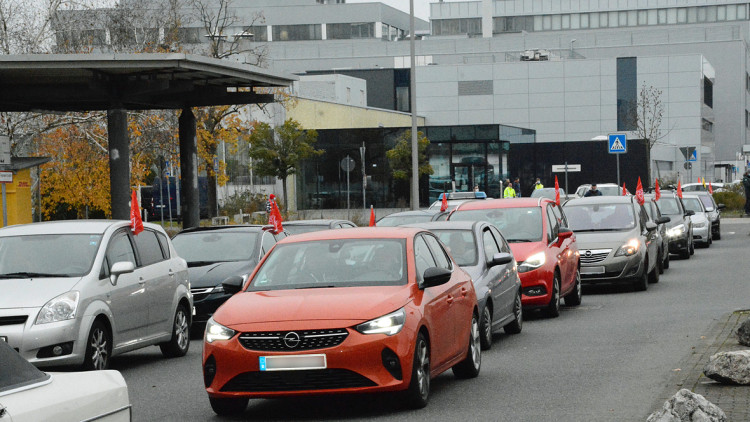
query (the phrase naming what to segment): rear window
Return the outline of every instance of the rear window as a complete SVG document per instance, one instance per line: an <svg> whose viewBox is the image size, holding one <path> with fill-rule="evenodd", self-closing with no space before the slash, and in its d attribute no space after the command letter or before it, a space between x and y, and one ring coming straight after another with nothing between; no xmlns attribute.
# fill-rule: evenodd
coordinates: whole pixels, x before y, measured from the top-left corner
<svg viewBox="0 0 750 422"><path fill-rule="evenodd" d="M473 234L470 230L432 230L438 237L448 248L451 255L455 261L460 266L473 266L477 264L477 246Z"/></svg>
<svg viewBox="0 0 750 422"><path fill-rule="evenodd" d="M256 249L256 244L258 233L242 231L229 232L215 231L201 231L203 232L182 233L175 236L172 240L173 245L178 255L188 262L217 262L250 260L258 256Z"/></svg>
<svg viewBox="0 0 750 422"><path fill-rule="evenodd" d="M497 227L501 232L507 241L511 243L518 242L532 242L541 241L543 233L541 207L521 207L517 208L499 208L479 210L457 210L448 218L452 221L488 221Z"/></svg>
<svg viewBox="0 0 750 422"><path fill-rule="evenodd" d="M706 211L713 211L714 209L714 203L711 197L704 195L698 197L700 198L700 199L706 209Z"/></svg>
<svg viewBox="0 0 750 422"><path fill-rule="evenodd" d="M659 204L660 210L663 215L682 215L683 213L679 204L678 199L674 198L663 198L659 200Z"/></svg>

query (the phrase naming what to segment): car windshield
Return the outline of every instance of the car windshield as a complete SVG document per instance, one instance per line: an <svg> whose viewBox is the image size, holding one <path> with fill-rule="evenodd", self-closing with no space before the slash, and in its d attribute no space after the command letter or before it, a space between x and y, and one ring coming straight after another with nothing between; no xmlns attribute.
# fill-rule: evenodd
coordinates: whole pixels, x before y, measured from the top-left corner
<svg viewBox="0 0 750 422"><path fill-rule="evenodd" d="M629 204L584 204L580 205L570 205L565 207L565 211L570 227L573 231L616 231L629 230L635 227L636 222L633 207Z"/></svg>
<svg viewBox="0 0 750 422"><path fill-rule="evenodd" d="M437 230L433 229L432 232L435 233L442 242L447 245L452 256L459 266L473 266L477 264L477 248L475 239L471 230Z"/></svg>
<svg viewBox="0 0 750 422"><path fill-rule="evenodd" d="M647 203L643 205L648 215L651 220L655 220L657 217L654 215L655 211L653 208L653 205L649 203Z"/></svg>
<svg viewBox="0 0 750 422"><path fill-rule="evenodd" d="M603 197L604 196L620 196L622 192L620 187L616 186L600 186L596 188L602 192Z"/></svg>
<svg viewBox="0 0 750 422"><path fill-rule="evenodd" d="M433 215L429 214L423 214L421 215L410 215L394 216L392 215L383 217L381 220L377 221L376 225L380 227L393 227L401 225L428 222L432 221Z"/></svg>
<svg viewBox="0 0 750 422"><path fill-rule="evenodd" d="M289 225L285 223L283 226L284 229L292 235L313 232L327 230L331 228L327 225Z"/></svg>
<svg viewBox="0 0 750 422"><path fill-rule="evenodd" d="M6 343L0 340L0 393L32 385L49 379L50 375L46 374L35 367L21 356Z"/></svg>
<svg viewBox="0 0 750 422"><path fill-rule="evenodd" d="M663 215L682 215L683 213L679 204L678 199L674 198L662 198L659 202L660 210Z"/></svg>
<svg viewBox="0 0 750 422"><path fill-rule="evenodd" d="M454 212L450 217L450 221L488 221L497 227L501 232L508 242L532 242L541 241L543 232L541 212L541 207L520 207L516 208L501 208L477 210L459 210Z"/></svg>
<svg viewBox="0 0 750 422"><path fill-rule="evenodd" d="M255 250L258 233L243 231L230 232L226 231L208 231L180 233L173 238L172 242L179 256L186 260L188 264L192 262L210 262L241 261L250 260L259 254Z"/></svg>
<svg viewBox="0 0 750 422"><path fill-rule="evenodd" d="M713 201L711 197L706 195L701 195L699 197L704 206L707 212L708 211L714 211L715 206Z"/></svg>
<svg viewBox="0 0 750 422"><path fill-rule="evenodd" d="M702 208L700 200L697 198L684 198L683 201L687 210L691 210L695 212L696 213L704 212L703 208Z"/></svg>
<svg viewBox="0 0 750 422"><path fill-rule="evenodd" d="M555 199L555 188L542 188L540 189L536 189L532 191L530 197L535 198L542 197L550 199ZM564 198L566 194L563 188L559 189L561 198Z"/></svg>
<svg viewBox="0 0 750 422"><path fill-rule="evenodd" d="M256 291L367 286L390 286L403 285L407 283L405 239L393 239L371 238L369 239L348 239L322 240L279 244L275 247L256 274L247 291Z"/></svg>
<svg viewBox="0 0 750 422"><path fill-rule="evenodd" d="M76 277L85 275L90 271L101 243L102 235L98 234L45 234L43 235L29 235L0 237L0 278L19 277Z"/></svg>

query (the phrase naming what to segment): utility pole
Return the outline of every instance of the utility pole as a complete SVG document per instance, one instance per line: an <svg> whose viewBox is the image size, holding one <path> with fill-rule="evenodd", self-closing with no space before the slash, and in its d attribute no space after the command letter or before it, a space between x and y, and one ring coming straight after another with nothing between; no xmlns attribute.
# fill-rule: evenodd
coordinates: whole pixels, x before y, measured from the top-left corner
<svg viewBox="0 0 750 422"><path fill-rule="evenodd" d="M419 185L418 150L417 122L416 107L416 78L415 41L415 28L414 5L414 0L410 0L410 104L412 123L411 133L412 137L411 145L412 149L411 209L416 211L419 207L419 193L418 189Z"/></svg>

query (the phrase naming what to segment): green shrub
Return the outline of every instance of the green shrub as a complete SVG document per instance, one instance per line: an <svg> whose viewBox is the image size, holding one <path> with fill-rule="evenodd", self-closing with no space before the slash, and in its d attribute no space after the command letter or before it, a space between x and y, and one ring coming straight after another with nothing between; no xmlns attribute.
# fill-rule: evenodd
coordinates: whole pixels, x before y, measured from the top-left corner
<svg viewBox="0 0 750 422"><path fill-rule="evenodd" d="M722 203L726 206L725 211L739 211L744 209L745 200L744 196L734 191L724 191L722 192L717 192L713 194L714 200L718 203L716 204Z"/></svg>

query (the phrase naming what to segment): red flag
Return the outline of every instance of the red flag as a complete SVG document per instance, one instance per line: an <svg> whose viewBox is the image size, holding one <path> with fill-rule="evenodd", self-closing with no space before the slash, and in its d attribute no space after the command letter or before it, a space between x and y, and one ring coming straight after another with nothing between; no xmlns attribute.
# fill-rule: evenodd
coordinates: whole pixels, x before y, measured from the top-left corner
<svg viewBox="0 0 750 422"><path fill-rule="evenodd" d="M558 180L556 175L555 178L555 202L559 207L560 203L560 194Z"/></svg>
<svg viewBox="0 0 750 422"><path fill-rule="evenodd" d="M636 197L637 201L640 205L644 205L645 202L644 193L640 177L639 176L638 180L636 192Z"/></svg>
<svg viewBox="0 0 750 422"><path fill-rule="evenodd" d="M447 193L444 191L442 199L440 211L443 212L444 212L447 210L448 206L447 197Z"/></svg>
<svg viewBox="0 0 750 422"><path fill-rule="evenodd" d="M369 223L369 227L374 227L376 226L376 222L375 218L374 209L372 205L371 206L371 211Z"/></svg>
<svg viewBox="0 0 750 422"><path fill-rule="evenodd" d="M683 198L682 193L681 181L678 180L678 185L676 195L681 199Z"/></svg>
<svg viewBox="0 0 750 422"><path fill-rule="evenodd" d="M269 219L268 223L273 226L273 234L280 234L283 230L282 222L282 218L277 204L276 204L274 195L270 195L269 199L271 207L271 211L269 215Z"/></svg>
<svg viewBox="0 0 750 422"><path fill-rule="evenodd" d="M712 184L713 183L709 182L708 189L710 194L713 194Z"/></svg>
<svg viewBox="0 0 750 422"><path fill-rule="evenodd" d="M138 235L144 228L143 223L140 212L140 208L138 203L136 191L132 190L131 200L130 223L131 230L133 231L134 235Z"/></svg>
<svg viewBox="0 0 750 422"><path fill-rule="evenodd" d="M627 194L626 185L627 184L623 183L622 192L622 196L626 196Z"/></svg>
<svg viewBox="0 0 750 422"><path fill-rule="evenodd" d="M661 196L659 184L658 179L656 179L655 184L655 195L654 200L657 201L659 200Z"/></svg>

